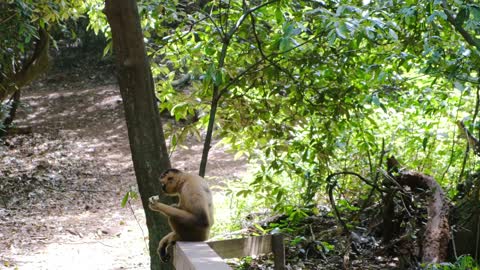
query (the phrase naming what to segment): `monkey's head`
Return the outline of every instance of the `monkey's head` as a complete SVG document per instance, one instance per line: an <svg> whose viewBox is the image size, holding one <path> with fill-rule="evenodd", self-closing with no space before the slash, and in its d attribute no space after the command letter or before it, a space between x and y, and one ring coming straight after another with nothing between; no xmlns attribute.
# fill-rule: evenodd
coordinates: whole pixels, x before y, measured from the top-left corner
<svg viewBox="0 0 480 270"><path fill-rule="evenodd" d="M160 179L161 188L163 192L167 195L175 195L179 193L181 186L183 182L180 177L182 173L180 170L176 169L169 169L167 170L161 174Z"/></svg>

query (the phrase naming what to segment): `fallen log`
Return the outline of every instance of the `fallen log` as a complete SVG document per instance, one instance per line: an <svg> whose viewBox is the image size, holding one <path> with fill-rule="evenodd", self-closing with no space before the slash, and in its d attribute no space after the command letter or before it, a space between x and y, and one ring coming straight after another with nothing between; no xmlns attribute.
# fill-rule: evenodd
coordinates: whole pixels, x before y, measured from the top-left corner
<svg viewBox="0 0 480 270"><path fill-rule="evenodd" d="M399 170L397 174L395 174L395 179L401 186L408 186L414 191L419 189L428 191L429 199L427 208L428 218L423 238L422 251L422 262L427 263L439 263L447 260L448 250L448 245L450 238L450 229L448 219L449 208L444 191L438 183L433 177L417 172L405 170ZM395 159L393 156L389 159Z"/></svg>

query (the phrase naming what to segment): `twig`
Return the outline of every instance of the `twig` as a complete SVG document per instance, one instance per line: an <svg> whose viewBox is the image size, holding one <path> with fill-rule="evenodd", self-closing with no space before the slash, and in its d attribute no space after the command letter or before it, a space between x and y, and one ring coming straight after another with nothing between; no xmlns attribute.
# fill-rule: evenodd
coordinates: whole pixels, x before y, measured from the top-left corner
<svg viewBox="0 0 480 270"><path fill-rule="evenodd" d="M220 35L221 39L224 40L226 36L222 26L219 27L216 23L215 21L209 13L205 12L204 11L200 9L199 11L209 19L214 26L214 27Z"/></svg>
<svg viewBox="0 0 480 270"><path fill-rule="evenodd" d="M134 218L141 231L143 240L144 240L144 243L147 251L149 250L147 242L145 240L145 234L143 228L142 229L141 225L136 216L132 206L130 200L128 200L128 203L130 211L131 211Z"/></svg>
<svg viewBox="0 0 480 270"><path fill-rule="evenodd" d="M391 181L392 183L396 185L396 187L400 189L401 190L403 190L403 186L398 183L388 172L380 168L379 169L379 170L387 180Z"/></svg>
<svg viewBox="0 0 480 270"><path fill-rule="evenodd" d="M94 241L98 243L107 247L114 248L116 248L116 246L109 245L102 242L98 240L94 239Z"/></svg>
<svg viewBox="0 0 480 270"><path fill-rule="evenodd" d="M454 230L451 231L452 247L455 260L458 260L458 257L456 247L456 245L455 238L454 233L455 235Z"/></svg>
<svg viewBox="0 0 480 270"><path fill-rule="evenodd" d="M480 40L477 39L466 31L459 22L455 18L453 13L449 8L446 0L443 0L441 4L445 13L447 17L447 21L460 33L467 43L473 46L479 51L480 51Z"/></svg>
<svg viewBox="0 0 480 270"><path fill-rule="evenodd" d="M453 163L455 148L457 141L456 134L457 132L455 128L454 131L452 142L450 157L449 161L446 168L441 177L440 182L442 181ZM459 108L461 103L463 99L463 91L460 96L459 100L457 104L457 108ZM455 116L455 120L457 121L459 113L459 111L458 109Z"/></svg>
<svg viewBox="0 0 480 270"><path fill-rule="evenodd" d="M276 2L279 0L272 0L259 5L245 11L243 15L237 20L237 22L234 27L231 28L229 32L227 38L229 38L230 39L235 33L241 25L246 18L248 16L253 12L261 8Z"/></svg>
<svg viewBox="0 0 480 270"><path fill-rule="evenodd" d="M255 18L252 13L250 15L253 32L258 49L263 59L264 59L270 63L274 66L279 70L280 70L290 77L293 81L297 81L297 79L287 70L279 65L274 61L268 58L265 54L262 47L262 44L258 36L256 28Z"/></svg>
<svg viewBox="0 0 480 270"><path fill-rule="evenodd" d="M220 98L224 92L219 88L219 84L214 83L213 88L212 99L210 108L208 125L203 148L202 155L200 163L199 174L201 177L205 177L206 168L208 160L209 151L210 151L216 114ZM225 59L227 55L227 50L229 46L231 40L233 36L239 28L248 15L257 10L279 0L275 0L266 2L248 10L244 11L244 13L237 21L237 22L224 37L222 41L223 42L222 47L220 54L218 58L218 69L219 71L224 67Z"/></svg>
<svg viewBox="0 0 480 270"><path fill-rule="evenodd" d="M357 177L361 180L368 185L373 187L378 190L381 191L381 189L377 186L373 184L360 175L354 172L344 171L342 172L337 172L329 175L326 179L326 181L328 185L328 194L330 201L331 205L340 224L342 226L345 233L349 233L349 231L348 227L341 217L338 208L336 207L335 200L333 194L333 190L337 185L337 181L332 181L332 180L335 176L342 175L352 175Z"/></svg>
<svg viewBox="0 0 480 270"><path fill-rule="evenodd" d="M219 99L227 92L230 87L234 84L242 77L254 68L261 64L262 63L267 60L262 58L255 63L251 65L246 69L240 73L234 78L225 86L220 90ZM273 53L269 55L267 55L267 58L284 54L297 49L310 42L314 40L314 38L305 41L291 48L280 53Z"/></svg>
<svg viewBox="0 0 480 270"><path fill-rule="evenodd" d="M0 24L6 23L8 21L17 15L17 13L14 13L5 19L1 21L0 20Z"/></svg>
<svg viewBox="0 0 480 270"><path fill-rule="evenodd" d="M462 178L464 174L466 165L468 159L470 147L470 137L474 137L471 139L475 139L475 137L469 133L468 129L464 126L463 122L460 121L456 124L461 124L462 128L462 129L466 134L467 139L467 143L463 161L462 160L462 165L457 184L462 182ZM474 124L476 123L476 119L478 115L480 107L480 85L477 85L476 98L474 113L472 119L472 123ZM474 146L472 146L472 147L475 153L477 148L478 144Z"/></svg>
<svg viewBox="0 0 480 270"><path fill-rule="evenodd" d="M385 139L382 139L382 147L378 163L376 172L375 173L374 181L372 182L376 185L378 185L378 180L380 173L379 169L383 166L382 165L385 153L386 153L385 148ZM374 193L375 189L376 188L372 188L370 191L369 195L367 197L362 206L362 210L366 208L370 201L370 200Z"/></svg>

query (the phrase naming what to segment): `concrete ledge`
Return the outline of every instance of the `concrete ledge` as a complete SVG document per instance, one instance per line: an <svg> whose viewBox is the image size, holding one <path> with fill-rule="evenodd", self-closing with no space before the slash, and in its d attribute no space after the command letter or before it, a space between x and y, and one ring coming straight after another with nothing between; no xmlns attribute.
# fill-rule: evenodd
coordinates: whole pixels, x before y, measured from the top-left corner
<svg viewBox="0 0 480 270"><path fill-rule="evenodd" d="M224 240L208 242L177 242L174 248L173 266L178 270L230 270L233 269L222 260L228 258L239 258L247 256L266 254L271 252L274 256L274 270L285 270L285 250L282 234L275 234L273 235L267 235L236 239Z"/></svg>
<svg viewBox="0 0 480 270"><path fill-rule="evenodd" d="M176 270L233 270L222 259L207 243L203 242L177 242L174 247L174 251L173 264Z"/></svg>

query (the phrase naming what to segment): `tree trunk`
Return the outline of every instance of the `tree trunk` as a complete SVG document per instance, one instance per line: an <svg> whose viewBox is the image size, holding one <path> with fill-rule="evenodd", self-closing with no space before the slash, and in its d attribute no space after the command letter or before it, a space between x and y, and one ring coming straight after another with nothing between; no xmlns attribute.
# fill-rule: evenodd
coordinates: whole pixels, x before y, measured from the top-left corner
<svg viewBox="0 0 480 270"><path fill-rule="evenodd" d="M49 37L47 31L41 28L39 30L39 38L36 42L35 48L33 53L30 59L23 66L21 70L16 73L8 74L4 82L0 81L0 102L5 100L12 95L18 90L32 81L36 78L41 74L46 71L49 65L49 57L48 53L49 49Z"/></svg>
<svg viewBox="0 0 480 270"><path fill-rule="evenodd" d="M124 105L127 126L135 173L143 206L145 210L147 226L149 233L149 244L151 260L151 269L173 269L172 264L161 264L156 253L156 249L159 241L170 229L166 219L161 215L152 211L148 208L148 197L160 194L163 201L172 201L161 194L158 178L161 172L170 167L170 163L166 146L162 127L154 93L154 86L150 68L146 54L137 6L135 0L105 0L105 12L112 31L113 51L115 55L119 86Z"/></svg>

